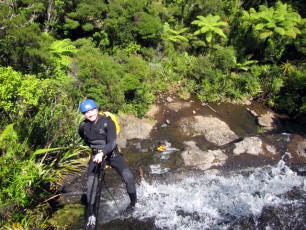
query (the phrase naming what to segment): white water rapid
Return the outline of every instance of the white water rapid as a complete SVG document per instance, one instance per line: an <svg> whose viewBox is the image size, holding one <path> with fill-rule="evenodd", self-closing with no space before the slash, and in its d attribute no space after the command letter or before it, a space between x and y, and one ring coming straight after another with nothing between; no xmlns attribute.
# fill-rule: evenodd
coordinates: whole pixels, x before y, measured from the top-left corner
<svg viewBox="0 0 306 230"><path fill-rule="evenodd" d="M145 221L146 219L153 218L157 229L173 229L177 230L182 229L227 229L233 221L243 217L251 216L255 219L260 216L264 207L273 207L292 204L298 205L304 201L285 198L285 193L295 188L299 189L305 192L305 179L294 172L281 160L276 167L266 166L262 168L257 168L250 172L243 172L220 176L212 174L180 175L180 179L175 179L163 181L156 181L149 183L143 180L137 189L139 202L132 216L134 218ZM112 205L114 210L114 202L110 201L108 211Z"/></svg>

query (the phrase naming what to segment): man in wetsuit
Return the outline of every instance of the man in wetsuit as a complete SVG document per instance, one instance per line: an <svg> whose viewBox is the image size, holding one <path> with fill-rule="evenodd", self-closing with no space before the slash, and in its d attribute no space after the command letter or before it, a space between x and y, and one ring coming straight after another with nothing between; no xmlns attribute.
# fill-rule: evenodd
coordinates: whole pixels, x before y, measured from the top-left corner
<svg viewBox="0 0 306 230"><path fill-rule="evenodd" d="M88 205L94 206L96 197L91 194L96 194L98 182L98 174L100 171L96 169L101 168L101 162L104 160L119 173L126 185L126 189L130 199L130 203L126 209L128 211L133 210L137 201L135 181L130 169L123 157L122 153L118 149L116 142L116 129L114 121L109 117L103 116L99 114L98 107L95 101L91 99L87 99L80 104L80 110L85 116L85 120L80 123L79 130L79 135L92 150L92 154L88 165L87 174L87 201ZM95 220L94 212L92 213L93 217L89 216Z"/></svg>

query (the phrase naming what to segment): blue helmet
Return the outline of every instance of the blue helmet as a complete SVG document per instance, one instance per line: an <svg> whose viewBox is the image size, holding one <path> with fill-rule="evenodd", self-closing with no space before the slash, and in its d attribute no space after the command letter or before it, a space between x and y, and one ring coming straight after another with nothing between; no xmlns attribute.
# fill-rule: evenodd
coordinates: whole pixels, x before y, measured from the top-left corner
<svg viewBox="0 0 306 230"><path fill-rule="evenodd" d="M88 99L84 101L80 104L80 110L83 114L84 113L92 109L94 109L98 107L95 101L91 99Z"/></svg>

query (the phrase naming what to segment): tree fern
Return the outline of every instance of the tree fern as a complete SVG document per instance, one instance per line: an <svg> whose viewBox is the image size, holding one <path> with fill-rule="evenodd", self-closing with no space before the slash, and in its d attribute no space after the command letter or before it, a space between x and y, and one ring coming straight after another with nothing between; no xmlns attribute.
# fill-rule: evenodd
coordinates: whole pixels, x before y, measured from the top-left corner
<svg viewBox="0 0 306 230"><path fill-rule="evenodd" d="M179 30L177 30L171 29L168 23L165 23L164 28L164 36L165 34L164 40L168 40L175 43L187 42L190 40L183 34L187 32L189 28L183 28Z"/></svg>
<svg viewBox="0 0 306 230"><path fill-rule="evenodd" d="M70 39L65 39L63 40L58 40L52 43L52 44L50 47L50 51L53 55L54 59L60 64L67 67L69 65L70 61L71 55L75 54L77 50L75 46L73 45L72 44Z"/></svg>
<svg viewBox="0 0 306 230"><path fill-rule="evenodd" d="M206 36L206 41L210 43L212 41L212 37L216 34L224 38L227 38L223 31L220 27L224 27L228 25L228 23L224 21L218 21L220 20L220 16L216 15L216 17L210 14L206 17L201 16L197 16L198 19L191 22L191 24L197 25L197 26L201 28L197 30L194 33L194 35L198 35L205 34Z"/></svg>
<svg viewBox="0 0 306 230"><path fill-rule="evenodd" d="M262 39L266 39L266 38L278 35L282 38L283 37L287 37L295 39L298 33L299 35L300 33L298 26L302 23L302 19L299 14L293 12L291 8L289 8L287 4L284 4L280 2L276 2L275 8L273 7L268 8L263 5L259 6L259 10L257 13L255 9L250 9L249 13L245 12L243 14L243 18L249 23L255 25L254 30L259 32L259 37Z"/></svg>

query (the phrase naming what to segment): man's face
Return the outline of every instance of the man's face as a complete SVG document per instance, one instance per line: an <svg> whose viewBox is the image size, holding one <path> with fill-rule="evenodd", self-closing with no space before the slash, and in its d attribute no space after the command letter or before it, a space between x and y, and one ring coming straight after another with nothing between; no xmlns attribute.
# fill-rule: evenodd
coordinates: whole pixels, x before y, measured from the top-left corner
<svg viewBox="0 0 306 230"><path fill-rule="evenodd" d="M92 109L85 112L84 114L87 120L91 121L89 122L95 123L97 119L98 114L98 110L95 108L96 109Z"/></svg>

